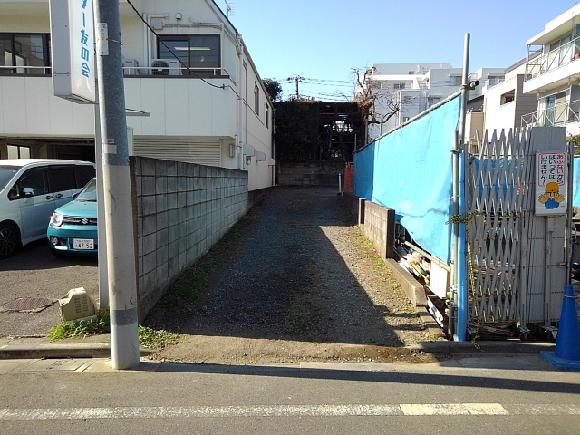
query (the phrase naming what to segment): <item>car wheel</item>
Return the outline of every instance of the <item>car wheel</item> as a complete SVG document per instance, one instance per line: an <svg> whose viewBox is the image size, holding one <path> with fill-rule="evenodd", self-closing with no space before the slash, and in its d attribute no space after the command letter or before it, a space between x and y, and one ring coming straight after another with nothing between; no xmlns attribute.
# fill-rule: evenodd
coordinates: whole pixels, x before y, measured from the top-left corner
<svg viewBox="0 0 580 435"><path fill-rule="evenodd" d="M9 223L2 223L0 226L0 258L5 258L11 256L19 247L21 243L20 237L20 233L18 229L15 224Z"/></svg>

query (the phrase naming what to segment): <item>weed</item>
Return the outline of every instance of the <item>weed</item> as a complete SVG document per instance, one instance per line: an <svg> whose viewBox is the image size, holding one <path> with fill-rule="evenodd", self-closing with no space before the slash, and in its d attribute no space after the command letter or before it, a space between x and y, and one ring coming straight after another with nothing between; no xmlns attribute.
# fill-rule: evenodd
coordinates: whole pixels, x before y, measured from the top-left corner
<svg viewBox="0 0 580 435"><path fill-rule="evenodd" d="M179 340L179 335L174 333L169 332L164 330L155 330L149 327L144 326L140 325L138 330L139 334L139 338L140 344L149 348L152 350L158 351L162 350L169 345L176 344Z"/></svg>
<svg viewBox="0 0 580 435"><path fill-rule="evenodd" d="M110 318L108 310L101 310L95 318L87 320L63 322L52 327L48 334L48 338L52 341L62 340L68 338L83 338L87 336L110 332Z"/></svg>

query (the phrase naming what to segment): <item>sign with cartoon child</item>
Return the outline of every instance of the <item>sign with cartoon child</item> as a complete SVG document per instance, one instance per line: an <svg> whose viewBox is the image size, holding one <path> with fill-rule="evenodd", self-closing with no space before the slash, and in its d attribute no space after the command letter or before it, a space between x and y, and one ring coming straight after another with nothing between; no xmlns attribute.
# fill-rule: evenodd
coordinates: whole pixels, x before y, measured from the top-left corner
<svg viewBox="0 0 580 435"><path fill-rule="evenodd" d="M566 214L567 208L567 193L568 171L568 165L566 153L560 152L537 152L536 167L536 215L559 215Z"/></svg>

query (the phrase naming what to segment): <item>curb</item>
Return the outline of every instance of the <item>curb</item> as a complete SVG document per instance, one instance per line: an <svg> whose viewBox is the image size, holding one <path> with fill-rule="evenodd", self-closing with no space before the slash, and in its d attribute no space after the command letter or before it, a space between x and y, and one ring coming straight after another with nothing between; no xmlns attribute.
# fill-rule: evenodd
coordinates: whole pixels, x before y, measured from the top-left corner
<svg viewBox="0 0 580 435"><path fill-rule="evenodd" d="M555 351L555 344L551 343L533 343L510 340L508 341L481 341L476 344L471 342L451 342L447 341L437 342L426 342L409 346L406 348L427 353L453 355L469 355L504 354L536 354L543 351Z"/></svg>
<svg viewBox="0 0 580 435"><path fill-rule="evenodd" d="M427 304L424 287L406 270L396 262L393 258L388 258L383 260L387 266L400 282L402 288L406 294L407 298L411 301L412 305L417 306L426 306Z"/></svg>
<svg viewBox="0 0 580 435"><path fill-rule="evenodd" d="M84 358L106 358L110 357L111 351L111 347L109 343L85 343L63 344L53 344L43 343L45 344L23 345L6 345L0 348L0 360L9 359L37 359L42 358L47 359ZM142 347L140 351L141 356L151 355L152 352L148 349Z"/></svg>

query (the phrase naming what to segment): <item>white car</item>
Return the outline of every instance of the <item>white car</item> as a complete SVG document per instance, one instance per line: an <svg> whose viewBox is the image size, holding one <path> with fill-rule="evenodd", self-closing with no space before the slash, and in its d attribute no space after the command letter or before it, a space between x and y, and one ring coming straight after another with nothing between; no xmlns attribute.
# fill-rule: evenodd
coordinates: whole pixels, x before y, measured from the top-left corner
<svg viewBox="0 0 580 435"><path fill-rule="evenodd" d="M82 161L60 160L19 159L21 160L0 160L0 258L9 257L20 247L38 239L46 238L46 231L47 225L54 210L72 200L74 195L82 189L88 181L95 177L94 163Z"/></svg>

